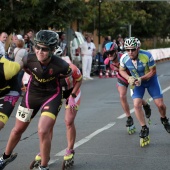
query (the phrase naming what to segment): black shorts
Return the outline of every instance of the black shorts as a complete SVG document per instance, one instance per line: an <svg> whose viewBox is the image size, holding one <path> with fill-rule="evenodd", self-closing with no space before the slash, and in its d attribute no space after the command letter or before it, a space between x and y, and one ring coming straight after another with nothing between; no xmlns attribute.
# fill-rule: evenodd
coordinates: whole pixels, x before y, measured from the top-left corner
<svg viewBox="0 0 170 170"><path fill-rule="evenodd" d="M54 92L33 93L30 93L28 90L25 94L21 102L21 106L27 108L33 109L33 113L31 118L33 118L41 108L41 114L45 115L52 118L53 119L55 119L59 112L61 108L62 104L62 90L60 89L59 91L54 93Z"/></svg>

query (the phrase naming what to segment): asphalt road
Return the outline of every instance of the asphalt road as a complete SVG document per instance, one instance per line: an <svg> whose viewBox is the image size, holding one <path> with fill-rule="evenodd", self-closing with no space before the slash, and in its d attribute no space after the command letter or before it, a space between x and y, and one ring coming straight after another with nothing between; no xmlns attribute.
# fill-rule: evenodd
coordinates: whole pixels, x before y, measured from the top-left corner
<svg viewBox="0 0 170 170"><path fill-rule="evenodd" d="M84 81L82 87L82 100L80 109L76 118L77 137L75 147L75 165L70 169L77 170L146 170L144 169L152 170L170 170L169 162L170 146L170 134L167 133L161 124L158 110L151 99L152 116L151 118L152 124L149 125L151 142L147 147L141 148L139 144L139 133L141 128L135 117L133 110L133 104L129 92L127 96L135 123L136 129L136 133L132 135L128 135L125 127L126 119L120 104L119 97L116 87L116 79L112 78L106 79L100 79L95 76L93 81ZM40 114L38 114L31 123L27 130L23 135L21 140L15 149L18 154L18 156L15 161L6 166L5 170L29 170L29 165L38 151L39 151L39 142L37 132L37 124ZM66 146L65 128L64 119L64 108L62 108L55 124L51 153L51 159L49 163L50 170L61 170L63 157ZM169 67L170 63L168 60L166 63L161 63L157 64L157 72L164 95L164 100L167 107L167 116L170 117L170 108L169 104L170 92L170 71ZM11 130L15 122L15 116L16 108L6 125L6 127L1 131L0 140L0 153L3 153ZM145 99L149 98L147 91L144 97Z"/></svg>

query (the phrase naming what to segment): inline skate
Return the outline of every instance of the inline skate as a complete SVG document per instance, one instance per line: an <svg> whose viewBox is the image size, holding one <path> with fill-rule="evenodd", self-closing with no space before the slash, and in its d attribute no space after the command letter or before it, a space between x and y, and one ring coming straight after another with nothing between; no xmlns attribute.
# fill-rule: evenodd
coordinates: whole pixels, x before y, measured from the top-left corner
<svg viewBox="0 0 170 170"><path fill-rule="evenodd" d="M148 124L151 124L150 115L151 117L151 111L150 104L147 102L148 103L144 106L143 104L143 110L144 108L146 118L148 119Z"/></svg>
<svg viewBox="0 0 170 170"><path fill-rule="evenodd" d="M75 154L74 150L70 149L71 150L67 149L66 150L66 154L64 155L64 159L62 167L62 170L67 170L74 165L74 154Z"/></svg>
<svg viewBox="0 0 170 170"><path fill-rule="evenodd" d="M5 159L3 158L3 154L0 158L0 170L3 170L5 167L7 165L14 160L15 160L18 154L16 153L12 153L9 158Z"/></svg>
<svg viewBox="0 0 170 170"><path fill-rule="evenodd" d="M41 158L40 153L36 155L34 159L30 165L30 170L35 169L33 168L38 168L41 164Z"/></svg>
<svg viewBox="0 0 170 170"><path fill-rule="evenodd" d="M136 129L134 125L133 119L130 115L127 119L126 124L128 134L130 135L134 133L135 133Z"/></svg>
<svg viewBox="0 0 170 170"><path fill-rule="evenodd" d="M139 135L140 139L140 146L143 147L149 144L150 143L149 130L149 129L146 125L144 128L143 126Z"/></svg>
<svg viewBox="0 0 170 170"><path fill-rule="evenodd" d="M169 134L170 132L170 126L169 119L165 117L166 118L161 118L161 121L164 126L164 127Z"/></svg>

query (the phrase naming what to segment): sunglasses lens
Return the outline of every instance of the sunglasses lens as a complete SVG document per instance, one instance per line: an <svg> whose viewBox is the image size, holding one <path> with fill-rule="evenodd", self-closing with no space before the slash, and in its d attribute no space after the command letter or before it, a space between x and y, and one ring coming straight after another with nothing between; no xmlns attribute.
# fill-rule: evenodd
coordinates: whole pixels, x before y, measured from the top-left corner
<svg viewBox="0 0 170 170"><path fill-rule="evenodd" d="M46 52L50 51L49 50L49 48L41 47L37 45L35 45L35 48L38 50L42 49L41 50L41 51Z"/></svg>
<svg viewBox="0 0 170 170"><path fill-rule="evenodd" d="M132 51L133 52L137 50L135 49L127 49L125 50L129 52Z"/></svg>

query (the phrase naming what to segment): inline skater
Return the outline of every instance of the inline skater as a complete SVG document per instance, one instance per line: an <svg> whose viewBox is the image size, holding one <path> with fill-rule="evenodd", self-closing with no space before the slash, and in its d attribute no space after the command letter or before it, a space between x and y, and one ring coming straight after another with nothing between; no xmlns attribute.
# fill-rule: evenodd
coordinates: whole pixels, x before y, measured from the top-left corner
<svg viewBox="0 0 170 170"><path fill-rule="evenodd" d="M70 66L72 70L72 74L71 76L60 80L60 82L62 86L63 93L63 97L65 100L65 121L66 127L67 147L63 162L62 169L64 170L70 167L74 164L74 145L76 137L76 130L74 122L78 110L80 105L81 94L80 87L82 83L82 75L79 69L73 64L69 58L70 57L62 57L62 59L66 61ZM36 155L34 160L33 161L30 166L30 169L33 169L34 167L38 167L41 161L41 155L40 153ZM54 53L55 54L59 57L62 53L62 51L61 47L58 47Z"/></svg>
<svg viewBox="0 0 170 170"><path fill-rule="evenodd" d="M144 95L145 89L145 87L148 91L148 92L153 99L160 113L162 123L167 132L170 133L170 125L167 117L166 116L166 107L163 100L163 97L158 78L156 72L156 65L154 60L150 52L140 49L138 45L138 39L134 37L130 37L125 40L125 44L124 45L127 52L121 57L120 62L120 67L119 71L122 76L128 81L130 85L134 86L133 91L133 95L132 95L134 106L136 116L139 122L142 127L141 131L139 135L141 139L140 140L140 146L144 146L150 143L149 133L149 129L146 124L142 108L142 100ZM126 71L127 69L130 71L131 75L129 76Z"/></svg>
<svg viewBox="0 0 170 170"><path fill-rule="evenodd" d="M19 90L19 85L17 79L17 75L21 68L19 64L15 62L11 62L1 55L0 56L0 81L1 79L0 88L0 106L1 104L0 111L0 130L4 127L10 116L14 108L15 104L18 100L20 95L19 94L20 88Z"/></svg>
<svg viewBox="0 0 170 170"><path fill-rule="evenodd" d="M62 91L61 86L59 82L59 77L67 77L71 75L72 71L68 63L61 59L53 55L54 50L58 43L59 39L57 33L52 31L46 30L40 30L35 37L35 54L30 54L26 57L23 58L21 65L29 72L30 76L26 92L17 111L16 116L16 122L14 127L12 130L4 153L0 159L0 169L2 169L10 162L14 160L13 157L18 155L13 152L20 139L24 131L26 130L30 123L31 119L33 119L39 110L41 109L41 115L39 119L38 126L39 143L41 155L41 165L37 168L40 170L49 170L48 163L50 155L51 143L51 132L55 123L57 115L60 110L62 103Z"/></svg>
<svg viewBox="0 0 170 170"><path fill-rule="evenodd" d="M105 54L107 57L104 62L104 64L109 65L110 65L111 72L112 71L118 72L117 73L117 87L119 94L122 107L126 115L127 119L126 124L127 130L129 134L133 134L135 132L135 128L132 116L131 117L129 105L127 101L127 95L126 97L128 86L128 81L120 75L119 71L120 59L123 54L117 51L118 47L117 44L113 42L109 42L104 46L104 50ZM151 113L150 105L144 100L142 100L143 107L145 111L146 116L149 117L150 117ZM130 75L130 72L127 70L126 70L128 75Z"/></svg>
<svg viewBox="0 0 170 170"><path fill-rule="evenodd" d="M0 111L0 130L4 127L8 120L14 108L16 103L18 100L20 95L19 93L20 91L17 76L21 68L20 66L21 65L16 62L14 62L10 61L1 55L0 56L0 81L1 79L0 88L0 106L1 104ZM12 154L11 160L16 158L16 154L14 154L13 156ZM1 159L0 157L0 161L1 163Z"/></svg>

